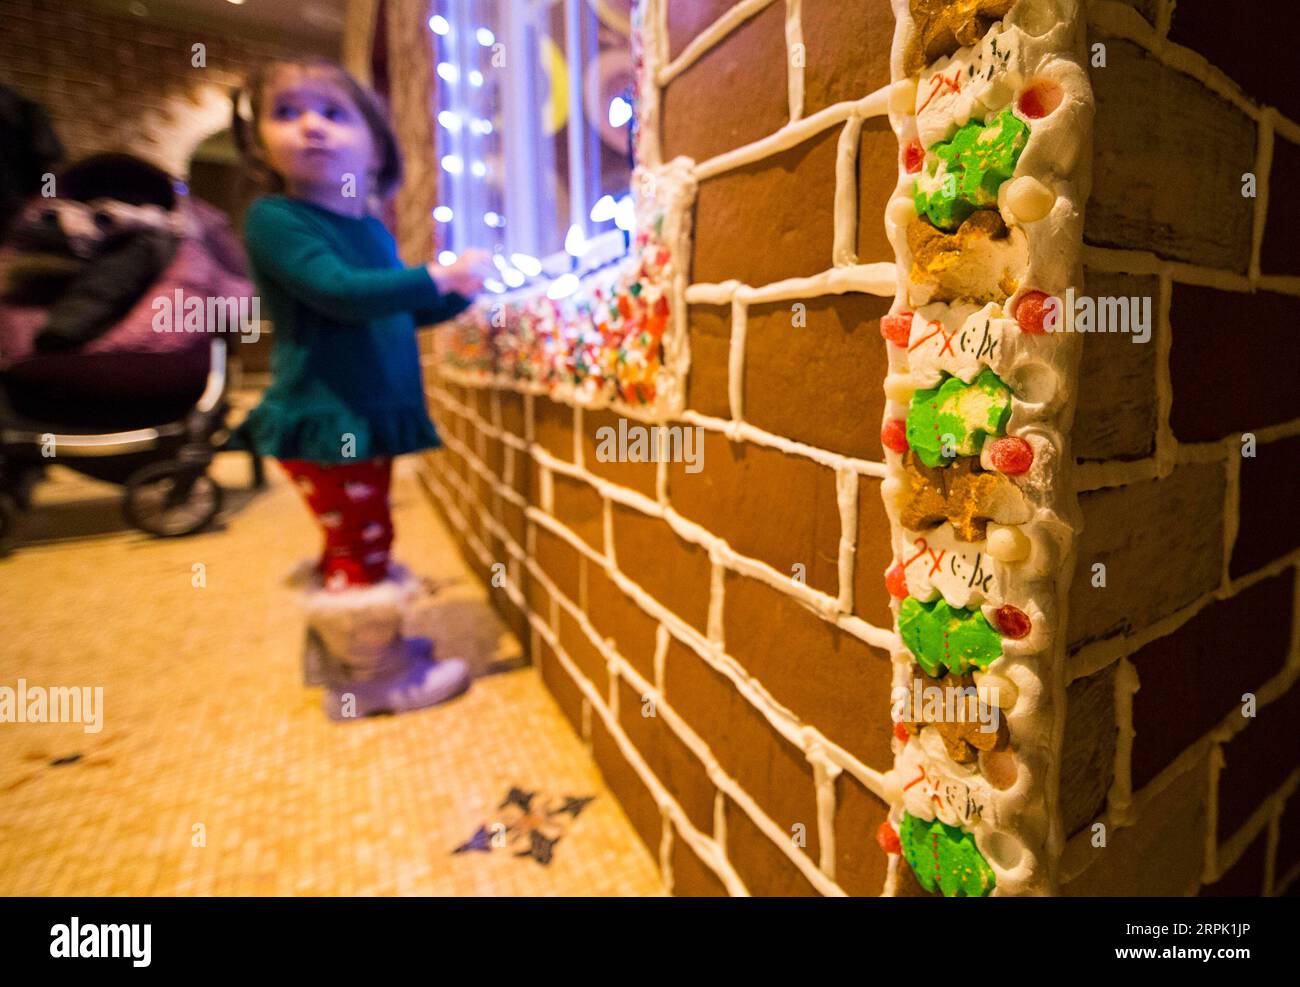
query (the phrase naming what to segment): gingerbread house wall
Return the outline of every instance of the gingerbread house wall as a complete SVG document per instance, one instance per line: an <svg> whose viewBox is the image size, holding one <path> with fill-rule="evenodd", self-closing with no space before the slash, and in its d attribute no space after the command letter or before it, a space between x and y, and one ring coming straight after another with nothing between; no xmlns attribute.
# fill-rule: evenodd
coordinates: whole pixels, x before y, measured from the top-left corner
<svg viewBox="0 0 1300 987"><path fill-rule="evenodd" d="M1295 796L1300 719L1297 595L1300 393L1285 384L1300 368L1294 323L1300 308L1300 257L1293 245L1300 160L1300 103L1281 70L1259 51L1259 38L1294 35L1300 16L1285 5L1210 5L1162 0L1092 1L1088 8L1090 45L1104 45L1105 65L1090 68L1096 104L1093 194L1086 209L1086 294L1151 297L1156 331L1146 346L1121 335L1089 336L1085 343L1073 440L1084 523L1069 603L1070 650L1061 801L1066 846L1060 874L1066 894L1280 893L1300 869L1300 799ZM1258 697L1257 716L1242 716L1245 695ZM1242 195L1248 174L1258 182L1256 196ZM1105 586L1095 586L1098 563L1104 566Z"/></svg>
<svg viewBox="0 0 1300 987"><path fill-rule="evenodd" d="M878 327L892 297L811 287L777 303L688 304L689 369L685 417L668 423L703 427L703 465L600 462L595 433L619 416L556 402L548 396L455 383L430 366L428 394L447 448L428 457L428 480L471 562L490 585L493 565L502 562L505 585L492 588L500 609L525 641L560 707L593 751L597 763L677 894L882 894L888 861L873 838L886 813L880 776L893 765L889 710L891 613L881 577L889 560L889 526L881 501L884 346ZM862 263L893 261L881 218L896 175L897 145L886 118L851 121L846 105L888 84L893 20L888 0L848 5L835 0L712 2L668 5L668 67L661 93L662 160L686 155L700 165L839 104L787 150L758 148L751 164L721 167L698 182L689 282L715 285L731 280L757 287L854 263L832 249L846 243ZM837 190L858 196L857 213L836 212ZM853 149L837 178L837 147Z"/></svg>
<svg viewBox="0 0 1300 987"><path fill-rule="evenodd" d="M886 881L886 859L872 839L886 812L881 775L890 768L888 526L880 495L884 345L877 330L891 300L853 291L762 304L688 305L690 359L684 424L705 423L705 468L598 461L595 432L618 417L502 387L471 386L429 368L429 399L448 448L428 457L427 481L471 560L599 765L677 894L910 893L911 881ZM1097 108L1093 192L1086 211L1086 294L1151 297L1156 330L1148 345L1110 334L1086 339L1072 440L1084 522L1069 602L1068 688L1059 803L1067 844L1058 872L1063 893L1276 893L1295 878L1300 861L1296 760L1299 529L1294 520L1300 401L1292 387L1256 385L1258 371L1298 369L1288 321L1300 283L1287 232L1299 217L1289 190L1300 169L1300 104L1240 40L1280 29L1262 21L1225 32L1210 13L1164 0L1090 0L1088 42L1105 44L1106 66L1091 69ZM662 153L708 161L887 84L892 21L888 0L720 0L669 6L669 55L676 70L661 92ZM893 258L881 220L897 174L897 143L883 117L849 126L836 113L799 143L701 180L695 202L691 282L764 284ZM835 196L856 195L856 219L847 230ZM1258 696L1258 716L1240 716L1242 693ZM1256 176L1258 195L1241 195L1243 173ZM1254 456L1242 457L1242 432L1255 438Z"/></svg>

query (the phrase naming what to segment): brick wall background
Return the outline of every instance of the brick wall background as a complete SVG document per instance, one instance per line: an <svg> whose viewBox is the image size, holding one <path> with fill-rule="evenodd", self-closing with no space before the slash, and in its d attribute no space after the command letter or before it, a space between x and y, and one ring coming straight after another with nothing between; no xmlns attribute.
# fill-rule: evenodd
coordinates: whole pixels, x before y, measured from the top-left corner
<svg viewBox="0 0 1300 987"><path fill-rule="evenodd" d="M205 138L228 128L230 120L230 90L238 86L251 68L270 58L304 50L207 26L188 29L97 10L93 5L65 0L0 0L0 81L45 107L70 159L105 150L125 150L145 158L177 177L186 177L191 153ZM206 68L192 65L192 45L205 44Z"/></svg>
<svg viewBox="0 0 1300 987"><path fill-rule="evenodd" d="M897 148L886 120L854 118L848 104L887 84L892 20L887 0L725 0L668 7L668 66L661 94L662 155L693 157L699 179L688 306L691 361L682 424L705 428L705 469L692 475L676 464L599 463L594 454L596 430L619 417L504 386L484 386L429 366L429 399L448 448L427 457L426 480L473 565L479 571L678 894L917 893L904 872L892 880L872 836L886 814L881 777L890 767L888 600L880 577L890 561L879 434L885 354L877 327L890 299L855 289L839 294L773 283L891 259L880 218L895 181ZM1119 334L1086 339L1073 441L1084 524L1069 607L1070 650L1060 809L1069 840L1059 869L1064 893L1278 893L1295 879L1300 862L1296 755L1300 705L1296 567L1300 557L1294 453L1300 448L1300 400L1289 385L1300 351L1288 337L1300 275L1288 234L1298 211L1290 191L1300 165L1300 105L1244 40L1281 30L1270 15L1154 0L1091 0L1090 41L1105 44L1106 66L1091 70L1097 103L1094 179L1085 232L1088 295L1151 296L1157 329L1146 346ZM840 194L855 195L857 220L845 230L833 204ZM737 166L717 155L758 144L759 160ZM1259 699L1254 719L1239 713L1245 692ZM855 149L851 168L836 167L839 145ZM1259 181L1255 198L1241 196L1245 172ZM1106 825L1106 847L1093 847L1094 823ZM799 141L772 140L799 121Z"/></svg>
<svg viewBox="0 0 1300 987"><path fill-rule="evenodd" d="M687 304L691 364L685 412L669 424L703 427L703 470L690 474L681 463L605 463L596 458L597 429L618 423L619 413L560 404L545 394L479 385L429 366L429 395L446 448L429 456L426 478L458 538L578 731L677 894L882 894L888 861L873 838L886 813L880 776L892 766L888 597L881 578L889 560L889 529L879 491L883 467L879 434L885 354L878 323L893 297L810 286L766 290L776 281L893 260L881 221L898 153L887 119L854 117L851 104L886 84L893 20L887 0L848 5L832 0L802 0L788 33L786 0L670 4L662 96L662 159L692 157L699 180ZM856 152L837 184L858 198L858 212L836 230L837 145L849 141ZM736 167L717 156L784 133L794 120L803 124L795 139L758 147L756 161Z"/></svg>
<svg viewBox="0 0 1300 987"><path fill-rule="evenodd" d="M1300 370L1300 350L1292 331L1300 288L1300 255L1290 241L1298 218L1294 189L1300 170L1300 104L1277 67L1256 50L1260 36L1294 34L1300 13L1278 5L1217 6L1165 0L1089 3L1090 44L1104 44L1107 65L1090 69L1096 101L1094 187L1085 226L1088 295L1151 296L1156 334L1146 346L1115 334L1086 339L1074 438L1084 523L1069 607L1070 676L1061 796L1067 846L1062 865L1065 894L1277 894L1296 879L1300 862L1297 797L1300 709L1297 601L1300 528L1293 510L1300 501L1300 397L1285 382ZM1094 823L1108 826L1107 847L1093 847ZM1257 716L1241 715L1246 693L1258 697ZM1106 565L1106 586L1093 586L1093 565ZM1255 198L1241 194L1247 174L1259 183Z"/></svg>

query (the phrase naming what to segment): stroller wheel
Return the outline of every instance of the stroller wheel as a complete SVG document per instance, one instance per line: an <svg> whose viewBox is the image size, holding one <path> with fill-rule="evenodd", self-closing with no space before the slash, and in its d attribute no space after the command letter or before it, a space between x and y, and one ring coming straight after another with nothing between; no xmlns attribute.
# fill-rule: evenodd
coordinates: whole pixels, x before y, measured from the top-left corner
<svg viewBox="0 0 1300 987"><path fill-rule="evenodd" d="M124 504L125 517L134 526L148 533L163 537L179 537L197 532L209 524L222 507L223 489L199 467L175 461L165 461L151 464L140 469L127 480Z"/></svg>

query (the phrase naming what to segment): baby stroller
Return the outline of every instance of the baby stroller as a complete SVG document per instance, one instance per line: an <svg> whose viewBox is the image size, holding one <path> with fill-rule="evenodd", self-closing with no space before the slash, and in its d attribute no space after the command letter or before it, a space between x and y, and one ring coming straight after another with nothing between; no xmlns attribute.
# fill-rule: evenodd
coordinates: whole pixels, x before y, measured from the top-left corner
<svg viewBox="0 0 1300 987"><path fill-rule="evenodd" d="M0 551L12 541L17 518L46 467L54 462L125 488L123 514L133 527L164 538L191 534L208 526L222 508L223 490L206 471L226 435L228 337L207 332L159 331L159 305L172 298L247 297L252 289L234 267L242 263L216 211L197 202L177 202L171 179L153 166L124 154L100 155L74 166L57 179L58 200L36 201L26 209L0 256L0 481ZM254 483L261 486L260 460L254 455Z"/></svg>

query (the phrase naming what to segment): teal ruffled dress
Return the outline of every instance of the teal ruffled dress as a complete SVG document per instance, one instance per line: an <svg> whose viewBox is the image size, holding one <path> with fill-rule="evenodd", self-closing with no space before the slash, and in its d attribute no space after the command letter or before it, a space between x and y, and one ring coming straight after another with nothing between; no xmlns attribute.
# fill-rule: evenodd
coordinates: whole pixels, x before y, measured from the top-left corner
<svg viewBox="0 0 1300 987"><path fill-rule="evenodd" d="M231 448L252 448L261 454L322 464L346 463L440 447L441 443L427 412L415 327L447 320L465 309L470 301L457 293L441 293L424 266L406 268L398 258L394 239L377 219L347 217L324 208L280 195L258 199L246 213L245 236L251 269L264 310L273 325L272 385L232 438Z"/></svg>

